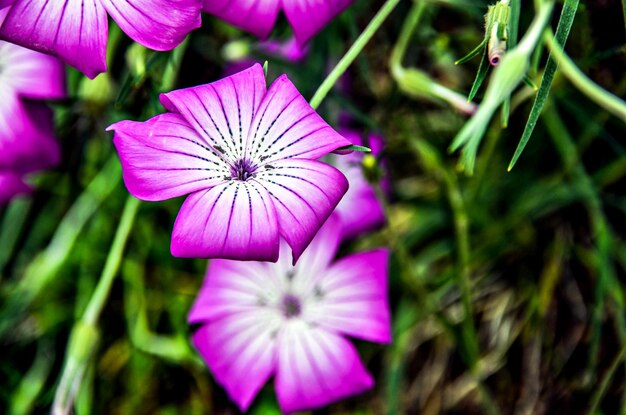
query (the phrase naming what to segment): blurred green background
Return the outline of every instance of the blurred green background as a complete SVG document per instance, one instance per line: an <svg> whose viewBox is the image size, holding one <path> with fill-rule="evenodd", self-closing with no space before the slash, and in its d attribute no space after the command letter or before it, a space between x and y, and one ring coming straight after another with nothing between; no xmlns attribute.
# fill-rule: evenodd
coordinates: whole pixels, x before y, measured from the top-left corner
<svg viewBox="0 0 626 415"><path fill-rule="evenodd" d="M362 132L381 132L387 143L380 161L386 165L392 187L386 201L387 226L343 246L343 254L383 245L391 247L390 298L393 313L394 343L385 347L357 341L358 349L377 383L373 391L315 412L322 414L626 414L626 321L624 295L626 272L626 124L590 99L557 70L545 107L528 144L511 173L506 170L524 131L535 95L533 88L523 82L512 94L507 128L503 128L499 110L487 125L471 177L459 169L460 152L448 153L449 145L470 117L450 102L431 92L437 84L466 97L479 70L480 54L463 65L454 64L483 40L487 2L470 0L402 1L318 109L333 127L343 122ZM120 119L144 120L162 111L158 92L215 81L239 58L269 63L269 80L285 72L307 99L311 96L384 2L359 0L312 40L306 60L296 64L259 52L253 38L205 14L202 25L174 53L151 52L133 43L112 24L109 45L109 72L92 81L68 68L69 99L52 104L64 160L58 168L33 178L39 190L28 199L17 199L0 210L0 413L49 413L59 384L76 393L75 414L238 414L190 345L186 315L202 281L207 261L172 258L169 249L171 228L183 198L159 203L130 203L107 126ZM579 3L565 50L588 78L620 98L626 95L625 3L615 0L593 0ZM114 278L111 292L90 327L78 324L104 271L104 278ZM530 62L528 81L539 86L549 52L540 40ZM263 389L250 411L254 414L278 414L271 383ZM519 11L520 38L536 13L526 0ZM285 40L290 28L282 17L273 36ZM556 28L563 5L557 1L550 22ZM490 80L489 74L474 101L480 103ZM80 375L62 380L63 371Z"/></svg>

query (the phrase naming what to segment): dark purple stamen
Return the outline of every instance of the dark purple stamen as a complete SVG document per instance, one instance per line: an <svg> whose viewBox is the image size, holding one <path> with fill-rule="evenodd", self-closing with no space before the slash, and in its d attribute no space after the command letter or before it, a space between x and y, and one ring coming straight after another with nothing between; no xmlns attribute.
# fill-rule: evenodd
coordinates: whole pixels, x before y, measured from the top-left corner
<svg viewBox="0 0 626 415"><path fill-rule="evenodd" d="M287 318L291 318L300 315L301 311L301 302L297 297L290 294L288 294L283 297L281 305L281 310L283 314Z"/></svg>
<svg viewBox="0 0 626 415"><path fill-rule="evenodd" d="M232 178L236 180L245 181L249 179L254 177L254 174L256 170L256 166L255 166L247 160L243 159L239 159L231 168Z"/></svg>

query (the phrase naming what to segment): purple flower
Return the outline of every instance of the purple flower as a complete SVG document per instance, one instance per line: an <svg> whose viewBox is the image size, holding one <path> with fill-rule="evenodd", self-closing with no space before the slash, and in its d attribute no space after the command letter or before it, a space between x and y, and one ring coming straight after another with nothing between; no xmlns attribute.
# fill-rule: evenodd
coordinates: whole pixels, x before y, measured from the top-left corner
<svg viewBox="0 0 626 415"><path fill-rule="evenodd" d="M378 199L374 190L366 178L363 171L363 163L364 153L354 152L340 157L334 157L333 164L346 175L349 182L349 190L337 206L336 213L340 216L343 227L344 238L352 238L364 232L380 228L385 222L385 216L382 205ZM373 156L379 155L382 150L384 139L378 135L370 134L367 143L363 143L360 133L350 130L340 130L342 135L355 145L365 145L371 148Z"/></svg>
<svg viewBox="0 0 626 415"><path fill-rule="evenodd" d="M261 38L266 38L270 33L277 19L280 9L284 12L289 22L293 28L296 39L302 45L318 32L334 17L351 4L354 0L259 0L255 1L243 0L204 0L203 10Z"/></svg>
<svg viewBox="0 0 626 415"><path fill-rule="evenodd" d="M54 136L52 114L45 104L36 100L64 98L65 93L64 69L60 62L49 56L5 42L0 41L0 195L0 203L4 203L15 195L26 192L30 189L22 180L22 175L57 164L60 156L59 148Z"/></svg>
<svg viewBox="0 0 626 415"><path fill-rule="evenodd" d="M383 249L352 255L333 263L341 238L341 227L334 214L322 228L296 266L291 266L285 258L288 247L283 243L279 263L212 260L205 281L188 318L190 324L202 324L193 336L193 342L217 380L242 410L247 410L261 387L273 374L279 404L284 413L317 408L342 398L363 392L373 386L373 379L362 364L355 348L344 336L348 336L374 342L387 343L391 341L390 314L387 296L387 270L388 252Z"/></svg>
<svg viewBox="0 0 626 415"><path fill-rule="evenodd" d="M276 40L269 40L258 43L257 48L266 54L278 57L290 62L296 63L302 61L308 53L308 47L302 45L296 41L295 37L290 37L290 38L282 41Z"/></svg>
<svg viewBox="0 0 626 415"><path fill-rule="evenodd" d="M108 23L107 14L134 40L149 48L162 51L173 49L184 39L188 32L200 26L201 22L200 12L201 0L8 0L0 0L0 7L10 7L1 11L8 14L0 30L0 38L23 46L59 57L91 78L106 70L106 48L108 33Z"/></svg>
<svg viewBox="0 0 626 415"><path fill-rule="evenodd" d="M108 128L115 130L114 142L120 155L126 184L130 192L138 198L151 201L168 199L191 193L184 203L174 225L171 248L174 256L220 258L246 260L277 261L279 252L279 237L283 236L292 248L294 263L334 209L348 187L347 179L336 169L315 159L350 143L322 120L283 74L267 89L262 68L258 64L244 71L211 84L170 92L161 96L161 102L171 113L159 115L145 122L122 121Z"/></svg>

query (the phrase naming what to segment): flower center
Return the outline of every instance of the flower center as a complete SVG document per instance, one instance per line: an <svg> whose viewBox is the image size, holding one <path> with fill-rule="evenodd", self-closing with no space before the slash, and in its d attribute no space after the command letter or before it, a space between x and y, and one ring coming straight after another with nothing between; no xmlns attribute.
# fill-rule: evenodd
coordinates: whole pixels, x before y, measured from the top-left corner
<svg viewBox="0 0 626 415"><path fill-rule="evenodd" d="M231 168L232 178L236 180L245 181L249 179L254 177L254 174L256 170L256 166L255 166L247 160L243 159L239 159Z"/></svg>
<svg viewBox="0 0 626 415"><path fill-rule="evenodd" d="M301 303L299 299L295 296L290 294L288 294L283 297L281 304L281 311L286 318L298 317L301 313Z"/></svg>

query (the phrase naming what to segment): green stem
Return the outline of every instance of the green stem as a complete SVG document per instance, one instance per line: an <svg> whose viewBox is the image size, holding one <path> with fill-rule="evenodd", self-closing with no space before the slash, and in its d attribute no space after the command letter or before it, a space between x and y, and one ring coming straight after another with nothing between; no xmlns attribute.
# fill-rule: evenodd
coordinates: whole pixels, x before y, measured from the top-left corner
<svg viewBox="0 0 626 415"><path fill-rule="evenodd" d="M399 4L401 0L387 0L365 29L359 36L351 47L321 84L310 101L311 108L317 109L328 93L347 69L354 61L394 9Z"/></svg>
<svg viewBox="0 0 626 415"><path fill-rule="evenodd" d="M101 313L110 291L111 287L120 265L124 248L129 237L140 203L140 201L132 196L128 196L120 222L100 279L83 315L82 321L87 324L95 325Z"/></svg>
<svg viewBox="0 0 626 415"><path fill-rule="evenodd" d="M426 2L424 0L418 1L416 0L410 10L403 24L400 34L396 43L392 50L390 60L390 64L392 71L397 67L402 67L402 61L411 39L411 37L415 28L418 24L425 9Z"/></svg>
<svg viewBox="0 0 626 415"><path fill-rule="evenodd" d="M411 140L410 144L416 151L425 167L431 171L445 183L448 198L453 216L458 254L457 263L457 282L461 292L462 304L465 316L462 324L463 336L466 346L467 363L473 376L476 376L477 365L479 357L478 337L474 326L471 288L470 267L469 221L465 206L456 175L445 166L434 148L422 140Z"/></svg>
<svg viewBox="0 0 626 415"><path fill-rule="evenodd" d="M625 122L626 122L626 102L602 88L590 79L580 70L566 53L562 51L561 46L559 45L551 31L546 31L544 40L563 74L584 94L590 99Z"/></svg>
<svg viewBox="0 0 626 415"><path fill-rule="evenodd" d="M409 96L437 102L446 102L461 112L467 114L472 114L476 109L475 104L468 102L464 96L438 83L425 72L413 67L407 68L402 66L402 62L414 31L419 23L428 3L424 0L415 1L404 22L399 37L392 50L389 63L392 77L396 81L402 92Z"/></svg>
<svg viewBox="0 0 626 415"><path fill-rule="evenodd" d="M468 341L468 359L471 372L475 371L479 355L477 334L474 326L471 287L470 268L469 221L465 206L464 200L460 190L456 176L446 168L444 176L444 180L446 184L449 202L452 210L455 230L458 253L458 270L457 274L465 316L463 323L463 330L464 336Z"/></svg>
<svg viewBox="0 0 626 415"><path fill-rule="evenodd" d="M94 292L80 321L76 323L71 333L63 371L55 395L52 412L56 414L65 414L69 412L81 383L82 378L93 354L99 337L99 331L97 327L97 322L108 297L114 280L120 265L124 248L128 239L141 201L132 196L128 196L120 222L118 227L101 276Z"/></svg>

